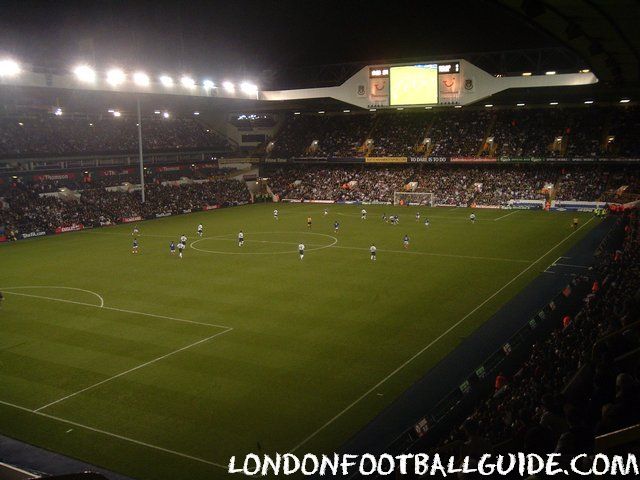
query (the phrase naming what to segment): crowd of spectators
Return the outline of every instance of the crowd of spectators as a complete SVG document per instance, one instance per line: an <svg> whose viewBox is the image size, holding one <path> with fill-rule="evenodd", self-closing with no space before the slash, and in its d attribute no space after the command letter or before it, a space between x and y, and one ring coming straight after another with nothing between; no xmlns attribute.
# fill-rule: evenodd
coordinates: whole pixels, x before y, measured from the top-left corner
<svg viewBox="0 0 640 480"><path fill-rule="evenodd" d="M445 113L440 113L428 133L432 145L431 156L453 156L466 157L477 156L487 137L491 115L486 111L460 109Z"/></svg>
<svg viewBox="0 0 640 480"><path fill-rule="evenodd" d="M473 157L477 156L508 157L576 157L585 158L611 156L640 157L640 142L636 133L640 125L640 110L636 107L591 107L567 108L461 109L389 112L354 114L295 115L288 119L274 141L275 148L269 154L273 157L430 156Z"/></svg>
<svg viewBox="0 0 640 480"><path fill-rule="evenodd" d="M467 206L472 204L502 206L519 199L540 200L551 198L562 200L594 201L600 199L606 191L625 185L637 185L638 179L633 170L606 168L594 166L559 167L518 165L498 166L476 166L466 165L424 164L419 166L411 165L375 167L371 166L296 166L275 168L267 174L272 192L283 198L308 200L369 201L392 202L394 192L408 191L433 193L435 204L460 205Z"/></svg>
<svg viewBox="0 0 640 480"><path fill-rule="evenodd" d="M40 155L60 156L82 154L113 153L128 153L137 152L138 144L137 119L129 117L109 117L94 119L80 119L61 116L48 115L22 118L0 118L0 156L17 156ZM158 118L154 117L143 118L143 150L148 151L177 151L215 148L225 150L228 146L227 141L194 119L174 118Z"/></svg>
<svg viewBox="0 0 640 480"><path fill-rule="evenodd" d="M614 115L611 121L611 126L607 133L606 150L612 155L616 155L622 157L638 157L640 154L640 136L637 134L640 129L640 107L635 106L626 108Z"/></svg>
<svg viewBox="0 0 640 480"><path fill-rule="evenodd" d="M178 214L212 205L227 206L250 202L250 195L245 182L223 178L212 178L208 180L186 183L172 182L152 183L146 187L146 203L141 203L141 196L139 190L108 190L104 188L87 188L76 191L70 190L63 194L43 194L36 184L27 184L17 183L3 194L0 212L0 224L10 236L17 236L21 233L41 232L54 233L56 228L77 224L88 226L96 226L117 223L123 218L138 217L151 218L158 214Z"/></svg>
<svg viewBox="0 0 640 480"><path fill-rule="evenodd" d="M596 199L600 198L607 188L609 177L609 171L598 167L593 167L589 168L584 168L562 169L559 179L560 187L556 194L556 199L561 200L582 200L583 198Z"/></svg>
<svg viewBox="0 0 640 480"><path fill-rule="evenodd" d="M366 149L369 156L414 156L416 153L416 149L423 145L424 140L427 136L426 133L434 119L434 115L416 115L415 113L403 112L380 115L376 118L375 127L370 139L371 147Z"/></svg>
<svg viewBox="0 0 640 480"><path fill-rule="evenodd" d="M640 319L640 232L638 218L633 214L623 219L625 226L624 240L618 248L605 252L595 268L582 276L580 281L588 292L575 316L565 315L548 338L534 345L527 360L512 377L501 373L496 378L494 395L476 408L460 428L453 431L445 442L462 442L461 454L467 453L469 444L483 445L484 453L491 453L493 447L509 451L524 451L542 454L554 452L568 454L593 453L595 436L611 432L640 422L640 362L632 355L629 361L622 361L621 356L640 347L640 335L631 325Z"/></svg>

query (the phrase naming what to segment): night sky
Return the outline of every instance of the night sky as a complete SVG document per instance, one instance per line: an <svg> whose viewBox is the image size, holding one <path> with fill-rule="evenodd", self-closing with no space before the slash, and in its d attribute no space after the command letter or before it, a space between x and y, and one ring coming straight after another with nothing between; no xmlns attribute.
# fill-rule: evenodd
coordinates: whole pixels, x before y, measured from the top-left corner
<svg viewBox="0 0 640 480"><path fill-rule="evenodd" d="M117 65L128 69L143 68L151 72L186 73L197 75L246 75L258 78L264 70L280 70L300 66L359 61L371 61L456 53L545 47L557 45L554 41L529 27L524 20L488 0L406 1L368 1L274 0L187 1L183 2L90 0L66 1L0 0L0 54L9 54L26 63L65 68L84 60L104 69Z"/></svg>

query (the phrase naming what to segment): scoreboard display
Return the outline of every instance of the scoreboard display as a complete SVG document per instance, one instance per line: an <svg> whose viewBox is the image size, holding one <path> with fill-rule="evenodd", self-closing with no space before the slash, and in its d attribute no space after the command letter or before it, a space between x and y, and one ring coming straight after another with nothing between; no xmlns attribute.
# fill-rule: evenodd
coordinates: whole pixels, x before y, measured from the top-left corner
<svg viewBox="0 0 640 480"><path fill-rule="evenodd" d="M398 66L389 68L389 87L390 91L389 102L390 106L402 106L438 104L438 64L424 64L422 65Z"/></svg>

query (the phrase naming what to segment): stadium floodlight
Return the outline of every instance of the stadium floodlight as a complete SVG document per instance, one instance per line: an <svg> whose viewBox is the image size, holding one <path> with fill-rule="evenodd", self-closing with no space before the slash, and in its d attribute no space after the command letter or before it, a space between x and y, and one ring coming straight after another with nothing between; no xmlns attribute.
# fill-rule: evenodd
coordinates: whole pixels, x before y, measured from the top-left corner
<svg viewBox="0 0 640 480"><path fill-rule="evenodd" d="M522 76L532 76L532 72L524 72L523 71Z"/></svg>
<svg viewBox="0 0 640 480"><path fill-rule="evenodd" d="M584 104L592 104L595 102L592 100L586 100L585 99Z"/></svg>
<svg viewBox="0 0 640 480"><path fill-rule="evenodd" d="M196 111L194 112L193 113L194 116L199 116L200 114L200 112L198 111Z"/></svg>
<svg viewBox="0 0 640 480"><path fill-rule="evenodd" d="M326 112L323 110L316 112L319 114L323 114Z"/></svg>
<svg viewBox="0 0 640 480"><path fill-rule="evenodd" d="M556 71L549 71L545 72L545 75L555 75L556 73Z"/></svg>
<svg viewBox="0 0 640 480"><path fill-rule="evenodd" d="M208 79L203 81L203 86L205 89L206 90L210 90L216 87L213 81Z"/></svg>
<svg viewBox="0 0 640 480"><path fill-rule="evenodd" d="M73 72L78 80L82 82L95 82L96 74L95 70L87 65L80 65L74 68Z"/></svg>
<svg viewBox="0 0 640 480"><path fill-rule="evenodd" d="M162 113L163 118L167 119L167 118L171 117L170 116L169 112L166 111Z"/></svg>
<svg viewBox="0 0 640 480"><path fill-rule="evenodd" d="M247 82L242 82L240 86L241 91L245 94L248 95L256 95L258 91L258 89L257 85Z"/></svg>
<svg viewBox="0 0 640 480"><path fill-rule="evenodd" d="M173 86L174 83L173 78L167 75L163 75L158 78L163 86L168 88Z"/></svg>
<svg viewBox="0 0 640 480"><path fill-rule="evenodd" d="M428 109L432 109L432 107L430 106L425 106L424 108L428 110Z"/></svg>
<svg viewBox="0 0 640 480"><path fill-rule="evenodd" d="M347 109L343 110L343 113L350 113L351 111L350 109Z"/></svg>
<svg viewBox="0 0 640 480"><path fill-rule="evenodd" d="M160 113L161 115L161 111L159 110L155 110L154 113L155 114L159 115Z"/></svg>
<svg viewBox="0 0 640 480"><path fill-rule="evenodd" d="M53 114L57 116L61 116L63 113L62 109L59 107L58 107L54 110Z"/></svg>
<svg viewBox="0 0 640 480"><path fill-rule="evenodd" d="M404 108L402 107L397 107L396 109L400 111L400 110L404 110Z"/></svg>
<svg viewBox="0 0 640 480"><path fill-rule="evenodd" d="M629 103L630 101L630 99L626 98L624 98L620 100L619 103Z"/></svg>
<svg viewBox="0 0 640 480"><path fill-rule="evenodd" d="M585 68L586 69L582 69L578 72L581 73L590 73L590 70Z"/></svg>
<svg viewBox="0 0 640 480"><path fill-rule="evenodd" d="M125 82L126 76L122 69L117 68L113 68L108 71L106 75L106 82L115 87Z"/></svg>
<svg viewBox="0 0 640 480"><path fill-rule="evenodd" d="M462 108L462 105L455 105L454 108Z"/></svg>
<svg viewBox="0 0 640 480"><path fill-rule="evenodd" d="M517 103L516 106L520 107L525 106L525 103Z"/></svg>
<svg viewBox="0 0 640 480"><path fill-rule="evenodd" d="M548 102L550 103L548 104L554 106L559 104L558 103L557 101Z"/></svg>
<svg viewBox="0 0 640 480"><path fill-rule="evenodd" d="M150 81L149 77L146 73L142 72L135 72L133 76L134 83L139 86L141 86L145 87L149 85Z"/></svg>
<svg viewBox="0 0 640 480"><path fill-rule="evenodd" d="M180 81L183 87L188 88L194 88L195 86L195 81L194 79L186 75L181 77Z"/></svg>
<svg viewBox="0 0 640 480"><path fill-rule="evenodd" d="M0 60L0 77L10 77L18 75L21 71L19 64L13 60L9 59Z"/></svg>
<svg viewBox="0 0 640 480"><path fill-rule="evenodd" d="M370 108L369 110L370 112L374 112L378 109L374 108Z"/></svg>
<svg viewBox="0 0 640 480"><path fill-rule="evenodd" d="M299 115L302 113L300 112L294 112L294 115Z"/></svg>
<svg viewBox="0 0 640 480"><path fill-rule="evenodd" d="M228 81L226 81L223 83L223 87L227 93L234 93L235 91L235 86L232 82Z"/></svg>
<svg viewBox="0 0 640 480"><path fill-rule="evenodd" d="M121 117L121 112L117 111L114 111L113 114L114 117Z"/></svg>
<svg viewBox="0 0 640 480"><path fill-rule="evenodd" d="M489 108L491 108L495 105L491 104L485 104L484 107Z"/></svg>

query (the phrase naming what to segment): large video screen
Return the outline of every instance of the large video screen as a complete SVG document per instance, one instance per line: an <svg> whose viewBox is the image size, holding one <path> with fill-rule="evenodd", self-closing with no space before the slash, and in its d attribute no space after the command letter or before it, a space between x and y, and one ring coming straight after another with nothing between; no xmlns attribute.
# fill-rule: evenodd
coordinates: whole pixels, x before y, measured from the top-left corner
<svg viewBox="0 0 640 480"><path fill-rule="evenodd" d="M428 64L426 65L401 66L390 68L390 105L407 105L436 104L438 101L438 70L436 64Z"/></svg>

